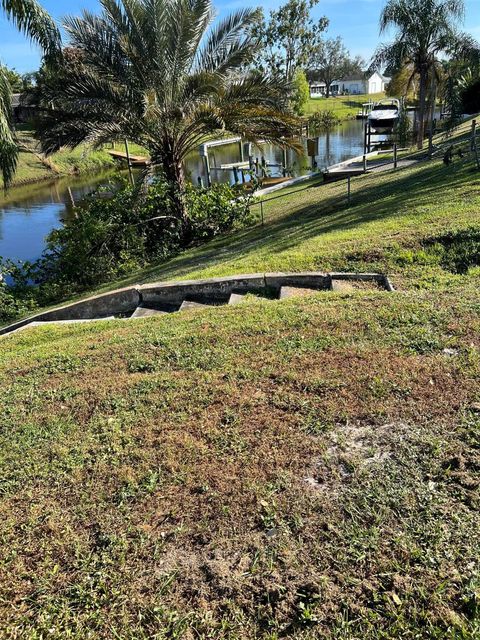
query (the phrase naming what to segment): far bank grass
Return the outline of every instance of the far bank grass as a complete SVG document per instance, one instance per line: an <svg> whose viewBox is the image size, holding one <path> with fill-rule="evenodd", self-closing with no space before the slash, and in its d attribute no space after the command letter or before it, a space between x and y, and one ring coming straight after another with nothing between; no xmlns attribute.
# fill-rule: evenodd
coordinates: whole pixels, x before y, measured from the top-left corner
<svg viewBox="0 0 480 640"><path fill-rule="evenodd" d="M17 133L23 149L19 155L19 160L16 174L12 186L18 186L54 178L58 176L77 175L92 173L102 170L115 167L115 160L104 150L94 150L83 144L74 150L63 149L47 158L43 157L38 151L38 144L32 136L32 131L22 130ZM0 177L0 188L4 186Z"/></svg>
<svg viewBox="0 0 480 640"><path fill-rule="evenodd" d="M362 104L372 101L377 101L385 97L385 93L379 93L375 94L368 94L330 97L309 98L308 102L305 109L305 115L310 115L319 111L331 111L341 120L351 119L355 117L358 112L362 110Z"/></svg>

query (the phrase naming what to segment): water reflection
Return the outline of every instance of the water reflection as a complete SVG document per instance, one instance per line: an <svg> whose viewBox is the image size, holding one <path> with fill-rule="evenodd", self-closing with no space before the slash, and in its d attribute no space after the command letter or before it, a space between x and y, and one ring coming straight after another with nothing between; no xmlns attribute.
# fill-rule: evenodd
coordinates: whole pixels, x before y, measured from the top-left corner
<svg viewBox="0 0 480 640"><path fill-rule="evenodd" d="M338 163L363 153L364 134L362 121L352 120L343 123L335 127L330 131L315 137L313 163L308 147L306 139L302 139L303 154L299 154L292 150L287 150L285 159L284 151L280 148L271 144L253 145L252 152L253 160L261 166L263 158L266 166L267 174L273 177L282 177L285 160L288 174L294 177L307 174L314 169L321 170L330 165ZM233 170L220 169L222 165L242 162L240 147L237 142L216 147L210 147L209 153L212 181L216 182L233 184L235 180L235 175ZM197 184L200 178L203 184L208 183L204 163L198 154L192 154L187 161L187 170L192 181ZM384 137L378 137L379 143ZM241 181L241 174L237 177Z"/></svg>

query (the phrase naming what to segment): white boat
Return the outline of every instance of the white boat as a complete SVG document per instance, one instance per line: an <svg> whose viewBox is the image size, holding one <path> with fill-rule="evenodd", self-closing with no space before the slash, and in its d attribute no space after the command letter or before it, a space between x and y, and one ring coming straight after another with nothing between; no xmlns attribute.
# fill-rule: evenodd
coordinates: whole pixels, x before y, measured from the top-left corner
<svg viewBox="0 0 480 640"><path fill-rule="evenodd" d="M383 100L374 105L368 116L368 121L372 130L378 133L387 133L392 130L400 114L400 102L396 99L390 99L386 100Z"/></svg>

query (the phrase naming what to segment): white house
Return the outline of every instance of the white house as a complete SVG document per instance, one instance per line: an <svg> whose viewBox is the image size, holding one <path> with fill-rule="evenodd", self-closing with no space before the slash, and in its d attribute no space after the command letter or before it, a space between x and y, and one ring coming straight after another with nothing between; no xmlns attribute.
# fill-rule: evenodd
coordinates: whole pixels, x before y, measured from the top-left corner
<svg viewBox="0 0 480 640"><path fill-rule="evenodd" d="M384 92L390 79L375 71L369 78L358 76L348 76L340 80L336 80L331 84L330 91L330 95L348 95L371 94ZM310 84L310 95L312 98L324 96L326 93L326 86L324 82L314 82Z"/></svg>
<svg viewBox="0 0 480 640"><path fill-rule="evenodd" d="M367 81L367 92L365 93L371 94L385 92L387 86L392 78L384 76L378 72L374 72L371 77Z"/></svg>

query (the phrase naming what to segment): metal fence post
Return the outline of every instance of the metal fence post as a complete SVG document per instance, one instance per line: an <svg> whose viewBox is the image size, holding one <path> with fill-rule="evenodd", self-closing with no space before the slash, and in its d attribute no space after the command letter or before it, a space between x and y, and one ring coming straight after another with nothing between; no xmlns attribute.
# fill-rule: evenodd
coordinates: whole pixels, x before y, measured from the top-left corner
<svg viewBox="0 0 480 640"><path fill-rule="evenodd" d="M398 165L397 158L397 144L395 141L394 146L394 169L396 169Z"/></svg>

